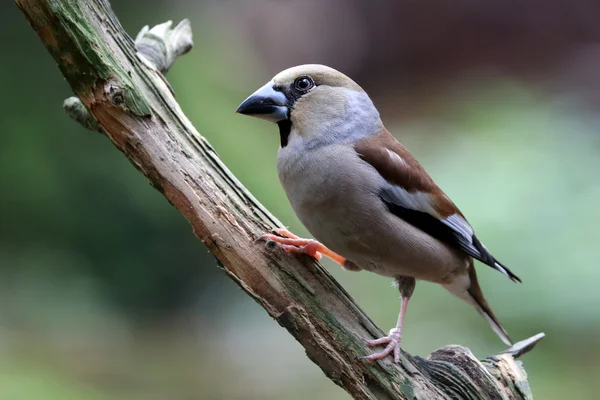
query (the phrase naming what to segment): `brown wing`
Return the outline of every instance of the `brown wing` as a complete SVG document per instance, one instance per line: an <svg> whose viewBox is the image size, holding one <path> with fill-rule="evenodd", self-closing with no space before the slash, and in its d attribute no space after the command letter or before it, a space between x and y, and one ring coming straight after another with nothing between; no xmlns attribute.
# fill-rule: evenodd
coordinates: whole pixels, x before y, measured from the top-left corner
<svg viewBox="0 0 600 400"><path fill-rule="evenodd" d="M435 183L418 161L412 156L408 150L391 135L385 128L379 135L366 138L355 144L355 149L362 159L373 166L389 183L401 187L409 193L425 193L429 196L432 207L439 216L444 218L454 214L462 215L460 211Z"/></svg>
<svg viewBox="0 0 600 400"><path fill-rule="evenodd" d="M405 147L396 140L385 128L379 135L366 138L357 142L354 147L361 159L375 168L388 184L381 188L379 195L391 213L450 246L456 248L505 274L514 281L521 281L518 277L495 259L475 236L472 228L458 208L433 181L424 169Z"/></svg>

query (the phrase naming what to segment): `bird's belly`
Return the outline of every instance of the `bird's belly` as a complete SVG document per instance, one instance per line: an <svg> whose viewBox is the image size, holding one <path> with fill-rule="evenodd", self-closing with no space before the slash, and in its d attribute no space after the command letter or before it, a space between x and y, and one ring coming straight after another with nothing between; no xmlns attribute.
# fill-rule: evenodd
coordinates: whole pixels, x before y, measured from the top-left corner
<svg viewBox="0 0 600 400"><path fill-rule="evenodd" d="M300 156L293 160L278 159L278 168L280 179L293 208L301 222L315 238L332 250L350 260L362 269L389 277L408 276L423 280L441 283L468 267L468 258L390 213L378 197L378 187L381 177L374 169L365 167L353 151L344 157L339 155L347 150L344 146L338 148L314 150L309 156ZM339 159L344 160L344 164L339 166Z"/></svg>
<svg viewBox="0 0 600 400"><path fill-rule="evenodd" d="M309 156L303 154L293 157L282 157L281 150L278 159L278 169L280 180L293 209L302 223L314 237L333 250L340 253L360 241L364 233L365 226L364 215L371 213L368 195L375 190L369 187L370 180L366 172L357 167L360 160L351 153L346 157L340 158L346 161L343 166L337 161L340 157L334 157L332 153L339 154L348 151L341 146L337 149L314 149Z"/></svg>

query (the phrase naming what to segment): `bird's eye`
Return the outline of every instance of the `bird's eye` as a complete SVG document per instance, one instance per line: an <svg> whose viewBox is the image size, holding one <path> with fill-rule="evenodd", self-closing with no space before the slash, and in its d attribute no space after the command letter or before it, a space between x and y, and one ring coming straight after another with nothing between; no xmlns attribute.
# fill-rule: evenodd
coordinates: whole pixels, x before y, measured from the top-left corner
<svg viewBox="0 0 600 400"><path fill-rule="evenodd" d="M301 76L294 81L294 88L297 90L301 92L306 92L311 89L314 85L314 81L309 77L305 76Z"/></svg>

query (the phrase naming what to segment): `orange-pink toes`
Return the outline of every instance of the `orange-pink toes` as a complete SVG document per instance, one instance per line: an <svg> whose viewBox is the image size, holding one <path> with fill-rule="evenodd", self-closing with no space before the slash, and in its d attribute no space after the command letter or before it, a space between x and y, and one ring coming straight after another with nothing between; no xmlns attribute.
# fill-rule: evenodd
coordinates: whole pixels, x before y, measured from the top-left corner
<svg viewBox="0 0 600 400"><path fill-rule="evenodd" d="M270 240L279 244L287 251L295 253L303 253L309 255L317 260L321 259L323 255L333 260L343 266L346 262L345 258L332 251L319 242L311 239L302 239L284 229L273 229L279 236L272 234L266 234L260 237L261 240Z"/></svg>
<svg viewBox="0 0 600 400"><path fill-rule="evenodd" d="M282 237L272 234L265 234L259 239L266 240L270 240L279 244L284 249L289 252L296 253L301 253L309 255L317 260L321 260L322 255L319 251L319 245L321 244L313 240L309 239L292 238Z"/></svg>

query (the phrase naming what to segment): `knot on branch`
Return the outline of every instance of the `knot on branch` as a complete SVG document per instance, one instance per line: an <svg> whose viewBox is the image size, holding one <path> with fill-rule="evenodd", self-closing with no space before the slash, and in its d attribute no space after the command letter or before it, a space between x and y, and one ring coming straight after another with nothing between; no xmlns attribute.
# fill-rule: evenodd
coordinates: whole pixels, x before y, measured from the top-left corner
<svg viewBox="0 0 600 400"><path fill-rule="evenodd" d="M122 106L125 101L125 96L122 88L117 84L113 82L107 82L104 87L104 93L106 97L110 102L112 104L116 106Z"/></svg>

